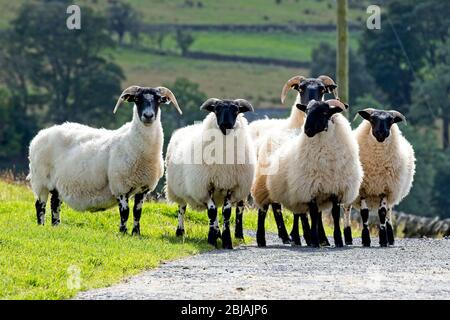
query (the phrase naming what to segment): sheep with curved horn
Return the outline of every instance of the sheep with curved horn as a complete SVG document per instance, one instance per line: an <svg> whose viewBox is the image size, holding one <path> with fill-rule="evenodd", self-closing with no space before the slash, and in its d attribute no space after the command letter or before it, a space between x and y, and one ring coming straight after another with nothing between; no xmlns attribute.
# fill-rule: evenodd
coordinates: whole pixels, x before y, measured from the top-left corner
<svg viewBox="0 0 450 320"><path fill-rule="evenodd" d="M181 113L175 96L169 89L162 87L155 88L131 86L122 92L114 109L114 113L124 101L134 103L132 121L115 130L98 129L76 123L66 123L41 130L32 141L29 148L30 170L29 179L36 198L36 211L38 224L45 224L45 208L49 192L52 196L51 201L52 225L60 224L59 208L63 201L73 208L80 211L94 211L107 209L118 203L120 214L120 231L125 233L129 212L128 199L134 195L135 203L133 210L134 222L132 234L140 234L140 221L142 206L146 193L153 190L162 176L164 168L162 155L163 139L160 106L164 103L173 103L174 107Z"/></svg>

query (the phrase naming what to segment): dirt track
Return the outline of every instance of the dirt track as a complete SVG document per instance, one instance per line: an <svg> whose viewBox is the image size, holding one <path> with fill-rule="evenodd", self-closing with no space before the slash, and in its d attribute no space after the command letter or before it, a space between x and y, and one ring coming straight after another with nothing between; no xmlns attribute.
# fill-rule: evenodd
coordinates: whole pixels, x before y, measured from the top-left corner
<svg viewBox="0 0 450 320"><path fill-rule="evenodd" d="M292 247L288 245L279 245L280 241L273 235L267 236L268 248L257 248L254 244L239 247L231 251L219 250L167 263L156 269L141 274L111 287L83 292L78 295L76 299L388 299L450 299L450 240L414 239L397 240L396 246L388 248L379 248L377 239L372 239L373 248L361 248L360 239L354 239L354 245L340 249L332 248L315 249L304 247Z"/></svg>

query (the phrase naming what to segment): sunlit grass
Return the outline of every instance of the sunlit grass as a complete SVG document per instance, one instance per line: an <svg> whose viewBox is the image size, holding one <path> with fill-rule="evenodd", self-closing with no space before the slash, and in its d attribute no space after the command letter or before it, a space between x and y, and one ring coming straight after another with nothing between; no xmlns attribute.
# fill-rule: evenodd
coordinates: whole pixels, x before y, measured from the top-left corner
<svg viewBox="0 0 450 320"><path fill-rule="evenodd" d="M90 213L77 212L63 205L61 214L62 222L60 226L52 227L49 222L44 226L37 226L35 216L33 195L27 186L0 181L0 299L64 299L73 297L78 291L110 285L141 271L159 266L161 262L215 249L207 244L208 220L206 213L187 209L186 234L184 238L176 238L175 231L177 220L177 206L164 203L145 203L141 221L141 238L118 234L119 215L116 208L102 212ZM257 217L255 210L246 210L244 217L244 229L256 231ZM267 231L276 233L276 226L271 213L266 222ZM284 214L288 230L292 224L292 214ZM246 243L254 242L253 238L246 236ZM47 222L52 218L47 207ZM79 273L79 287L77 287L77 273ZM234 240L235 245L240 244Z"/></svg>

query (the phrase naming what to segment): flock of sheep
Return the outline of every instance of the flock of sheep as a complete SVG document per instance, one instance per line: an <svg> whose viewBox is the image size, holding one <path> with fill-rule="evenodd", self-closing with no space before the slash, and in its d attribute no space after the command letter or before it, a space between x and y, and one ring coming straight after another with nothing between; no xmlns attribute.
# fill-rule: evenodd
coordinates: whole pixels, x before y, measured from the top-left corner
<svg viewBox="0 0 450 320"><path fill-rule="evenodd" d="M178 129L171 137L166 156L166 199L179 204L177 236L184 235L184 220L187 205L198 210L207 210L209 221L208 242L216 247L220 237L224 248L232 248L230 224L232 206L236 205L235 238L243 238L243 214L245 203L250 194L258 210L257 245L265 246L265 220L268 209L272 208L281 241L301 245L299 219L302 225L304 239L309 246L329 245L322 223L322 212L330 209L334 223L334 242L336 247L352 244L350 217L351 206L359 208L363 223L362 240L363 246L370 246L368 223L369 209L377 209L380 221L379 240L381 247L394 244L394 235L391 221L391 211L410 191L415 170L415 160L413 148L402 135L396 123L406 120L400 112L370 109L357 111L364 121L352 132L349 121L341 114L349 107L337 97L335 82L329 77L307 78L298 75L288 80L282 90L281 98L282 104L291 88L299 92L288 119L265 119L248 123L243 114L254 109L247 100L207 99L199 109L209 113L202 122ZM164 86L154 88L131 86L122 92L114 111L125 101L134 103L132 121L115 130L97 129L74 123L66 123L41 130L31 142L29 151L30 169L29 179L36 198L37 224L45 224L45 206L51 193L52 225L60 224L60 206L63 201L76 210L102 211L118 203L120 214L120 231L126 233L129 214L129 198L134 195L132 234L140 234L140 218L146 193L153 191L164 172L163 147L163 136L160 107L164 104L172 104L181 112L174 94ZM284 224L282 207L294 212L293 228L289 235ZM223 226L221 233L218 219L218 208L222 204ZM341 206L344 213L344 241L340 228ZM326 93L335 95L332 100L323 99Z"/></svg>

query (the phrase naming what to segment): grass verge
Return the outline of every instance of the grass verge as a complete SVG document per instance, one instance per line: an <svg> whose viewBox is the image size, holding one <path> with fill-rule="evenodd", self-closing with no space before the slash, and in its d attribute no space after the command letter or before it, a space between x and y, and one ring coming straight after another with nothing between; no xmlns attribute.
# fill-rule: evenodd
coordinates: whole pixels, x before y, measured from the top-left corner
<svg viewBox="0 0 450 320"><path fill-rule="evenodd" d="M188 210L186 218L186 237L180 238L175 237L175 229L177 222L177 206L163 203L145 203L141 221L142 234L141 238L118 234L119 215L116 208L102 212L90 213L77 212L63 205L61 214L62 224L56 228L50 225L38 226L35 221L34 200L32 193L27 186L7 182L0 180L0 299L67 299L73 297L78 291L107 286L147 269L158 267L162 262L195 254L214 249L207 243L208 222L206 213ZM246 210L244 217L245 229L256 230L257 216L255 210ZM276 232L276 226L272 216L267 219L267 231ZM292 215L285 214L288 229L292 224ZM47 222L51 218L47 207ZM247 236L246 242L255 241Z"/></svg>

